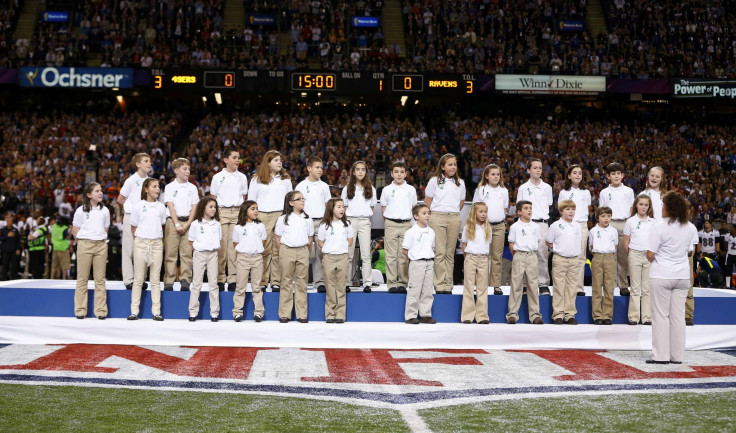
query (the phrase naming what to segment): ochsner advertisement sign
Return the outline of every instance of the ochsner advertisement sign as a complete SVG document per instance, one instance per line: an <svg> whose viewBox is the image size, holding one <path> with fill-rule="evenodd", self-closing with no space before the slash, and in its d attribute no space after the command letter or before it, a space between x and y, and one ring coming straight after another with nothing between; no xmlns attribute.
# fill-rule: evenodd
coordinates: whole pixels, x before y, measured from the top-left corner
<svg viewBox="0 0 736 433"><path fill-rule="evenodd" d="M674 79L673 86L672 96L676 98L708 98L731 99L736 99L736 80L715 80L693 79Z"/></svg>
<svg viewBox="0 0 736 433"><path fill-rule="evenodd" d="M606 91L606 78L602 76L533 75L517 75L497 74L495 77L495 87L498 92L509 94L555 94L594 95Z"/></svg>
<svg viewBox="0 0 736 433"><path fill-rule="evenodd" d="M55 87L78 88L131 88L133 84L133 69L125 68L85 68L63 67L22 67L20 74L20 87Z"/></svg>

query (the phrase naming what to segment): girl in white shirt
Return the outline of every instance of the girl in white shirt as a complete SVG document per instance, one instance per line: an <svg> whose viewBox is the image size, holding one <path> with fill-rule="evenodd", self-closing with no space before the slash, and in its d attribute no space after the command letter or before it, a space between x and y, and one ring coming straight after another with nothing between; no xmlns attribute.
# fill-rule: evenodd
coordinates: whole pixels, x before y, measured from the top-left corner
<svg viewBox="0 0 736 433"><path fill-rule="evenodd" d="M489 214L487 218L492 229L492 234L490 264L490 273L488 277L489 286L494 287L494 295L502 295L503 293L500 287L502 268L502 262L504 247L504 241L506 229L505 219L506 217L506 210L509 206L509 194L503 183L503 177L501 169L497 164L490 164L484 169L479 187L475 191L473 199L474 203L482 202L486 204Z"/></svg>
<svg viewBox="0 0 736 433"><path fill-rule="evenodd" d="M464 181L458 177L457 160L453 154L445 154L440 158L435 175L428 183L425 189L425 203L430 207L431 215L430 226L435 233L434 285L437 294L451 294L453 286L454 255L461 227L460 212L464 204L466 192Z"/></svg>
<svg viewBox="0 0 736 433"><path fill-rule="evenodd" d="M648 195L640 194L635 200L631 216L626 222L623 229L623 244L628 256L631 290L628 313L629 325L638 325L640 318L643 325L651 325L651 313L649 276L651 264L646 258L646 254L651 228L658 221L653 217L652 200Z"/></svg>
<svg viewBox="0 0 736 433"><path fill-rule="evenodd" d="M490 246L492 239L492 229L487 218L488 206L482 202L472 203L461 239L464 256L464 285L461 317L462 323L469 324L475 319L478 324L489 324L488 307L488 265ZM474 288L477 295L477 300L474 296Z"/></svg>
<svg viewBox="0 0 736 433"><path fill-rule="evenodd" d="M309 246L313 242L314 226L310 217L304 210L304 197L299 191L291 191L285 196L283 214L277 220L274 232L274 241L279 250L281 275L284 280L289 282L294 281L294 290L291 284L280 292L279 303L279 319L281 323L287 323L291 318L292 310L296 309L296 317L300 323L308 323L307 292L307 285L309 262Z"/></svg>
<svg viewBox="0 0 736 433"><path fill-rule="evenodd" d="M650 169L647 176L646 188L642 193L650 197L652 202L652 206L653 217L657 220L662 220L662 210L663 204L662 197L666 191L667 184L665 178L664 171L662 167L657 166Z"/></svg>
<svg viewBox="0 0 736 433"><path fill-rule="evenodd" d="M260 285L264 265L263 258L267 236L264 224L258 218L259 214L257 202L248 199L241 205L237 224L234 228L232 237L237 255L237 282L234 297L233 319L237 322L242 321L246 289L249 281L251 286L254 304L254 319L257 323L263 320L265 312L263 301L263 292Z"/></svg>
<svg viewBox="0 0 736 433"><path fill-rule="evenodd" d="M339 198L332 198L327 202L324 216L321 221L318 229L317 242L323 254L323 259L322 263L326 288L325 318L327 323L344 323L346 314L346 284L348 264L348 252L353 243L354 236L352 227L345 215L345 208L343 200Z"/></svg>
<svg viewBox="0 0 736 433"><path fill-rule="evenodd" d="M90 269L94 265L94 280L95 284L94 307L96 317L101 320L106 318L108 313L106 298L105 273L108 254L107 241L107 232L110 225L110 211L102 205L103 194L101 185L93 182L86 185L83 192L83 205L76 209L73 220L71 234L77 241L77 282L75 292L75 314L78 319L83 319L87 314L88 297L87 291Z"/></svg>
<svg viewBox="0 0 736 433"><path fill-rule="evenodd" d="M211 196L205 196L197 205L194 218L188 232L188 238L193 249L193 260L192 265L193 279L190 289L189 314L189 321L194 322L199 314L199 299L204 273L206 268L208 280L211 322L217 322L219 314L219 290L217 285L218 267L218 254L222 237L222 228L219 221L219 209L216 199Z"/></svg>
<svg viewBox="0 0 736 433"><path fill-rule="evenodd" d="M157 179L147 178L143 183L141 191L141 201L134 204L131 214L131 230L134 240L134 281L132 290L131 313L127 320L138 320L140 298L146 273L150 267L150 278L153 320L162 321L160 297L161 295L160 274L163 257L163 227L166 221L166 209L163 203L158 201L160 194L160 185Z"/></svg>
<svg viewBox="0 0 736 433"><path fill-rule="evenodd" d="M360 246L360 251L363 289L364 293L370 293L372 284L371 253L371 218L373 214L373 210L377 203L377 194L367 174L367 164L362 161L357 161L352 166L348 184L342 191L341 196L347 208L346 213ZM353 259L355 251L355 242L351 243L348 254L348 281L353 277Z"/></svg>
<svg viewBox="0 0 736 433"><path fill-rule="evenodd" d="M587 222L592 203L592 199L591 194L583 180L583 173L582 168L576 164L570 166L567 170L563 188L559 193L558 204L564 200L572 200L576 205L576 210L573 219L574 222L580 224L582 232L582 238L579 273L579 283L577 289L577 296L586 296L583 289L584 281L584 271L587 258L588 227Z"/></svg>

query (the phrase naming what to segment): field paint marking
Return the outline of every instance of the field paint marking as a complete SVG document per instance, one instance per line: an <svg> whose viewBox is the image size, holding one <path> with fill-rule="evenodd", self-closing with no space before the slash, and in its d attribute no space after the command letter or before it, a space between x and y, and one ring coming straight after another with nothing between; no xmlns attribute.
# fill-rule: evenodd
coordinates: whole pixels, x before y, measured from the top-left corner
<svg viewBox="0 0 736 433"><path fill-rule="evenodd" d="M414 433L431 433L431 431L426 424L422 418L420 417L415 409L408 407L400 407L398 410L401 415L412 431Z"/></svg>

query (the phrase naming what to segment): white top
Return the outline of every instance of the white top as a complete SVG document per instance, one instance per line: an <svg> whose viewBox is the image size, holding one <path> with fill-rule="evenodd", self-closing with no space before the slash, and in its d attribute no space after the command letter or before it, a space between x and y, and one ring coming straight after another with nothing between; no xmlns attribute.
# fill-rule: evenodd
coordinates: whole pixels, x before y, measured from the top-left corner
<svg viewBox="0 0 736 433"><path fill-rule="evenodd" d="M593 253L597 253L606 254L615 252L618 244L618 231L611 225L603 229L600 225L597 225L590 230L588 238L588 246Z"/></svg>
<svg viewBox="0 0 736 433"><path fill-rule="evenodd" d="M562 219L560 219L549 226L545 241L553 244L553 252L557 255L565 257L576 257L580 256L582 247L582 229L580 224L574 221L568 223Z"/></svg>
<svg viewBox="0 0 736 433"><path fill-rule="evenodd" d="M648 188L641 193L649 196L652 202L652 207L654 218L658 220L662 220L662 211L663 207L662 194L660 191L656 191Z"/></svg>
<svg viewBox="0 0 736 433"><path fill-rule="evenodd" d="M191 224L188 233L188 239L193 242L193 248L197 251L212 251L219 250L222 237L222 231L221 224L213 218L209 221L203 220L194 220Z"/></svg>
<svg viewBox="0 0 736 433"><path fill-rule="evenodd" d="M650 269L650 278L667 279L689 279L692 271L688 258L688 252L692 245L693 232L695 228L685 224L680 224L676 221L670 224L670 218L664 218L651 229L648 251L656 253Z"/></svg>
<svg viewBox="0 0 736 433"><path fill-rule="evenodd" d="M550 185L540 180L540 184L535 186L530 180L523 184L522 184L517 192L517 198L516 202L523 200L529 200L532 204L532 220L539 219L545 220L549 219L549 208L553 203L553 198L552 189Z"/></svg>
<svg viewBox="0 0 736 433"><path fill-rule="evenodd" d="M460 213L460 201L464 200L466 195L466 190L464 181L460 178L458 186L453 179L445 178L442 184L438 184L438 177L432 177L427 184L425 190L425 196L433 199L430 207L430 211L435 212L441 212Z"/></svg>
<svg viewBox="0 0 736 433"><path fill-rule="evenodd" d="M711 229L711 231L707 232L703 230L699 232L699 236L701 241L701 249L703 253L712 254L716 252L716 247L717 239L721 235L715 230Z"/></svg>
<svg viewBox="0 0 736 433"><path fill-rule="evenodd" d="M736 237L729 235L731 234L726 234L723 239L727 242L728 246L727 245L728 250L727 254L730 255L736 255Z"/></svg>
<svg viewBox="0 0 736 433"><path fill-rule="evenodd" d="M474 239L468 239L467 229L467 225L463 229L461 237L461 242L466 244L465 251L466 254L488 255L490 251L490 244L492 236L487 239L486 240L484 226L476 224Z"/></svg>
<svg viewBox="0 0 736 433"><path fill-rule="evenodd" d="M329 201L331 197L329 186L321 180L314 182L311 181L307 178L299 183L294 190L301 192L305 199L304 210L312 219L321 219L324 215L327 201Z"/></svg>
<svg viewBox="0 0 736 433"><path fill-rule="evenodd" d="M410 260L429 259L433 259L435 256L434 250L435 244L435 233L429 226L422 228L417 225L415 225L407 230L404 235L404 239L402 244L402 248L408 250L408 256Z"/></svg>
<svg viewBox="0 0 736 433"><path fill-rule="evenodd" d="M281 244L291 247L299 247L307 245L310 242L308 238L314 235L314 225L311 219L306 217L304 213L300 214L290 213L288 220L288 224L283 223L287 215L281 215L276 222L275 230L275 234L280 237Z"/></svg>
<svg viewBox="0 0 736 433"><path fill-rule="evenodd" d="M265 250L262 242L267 239L267 235L265 225L261 223L251 222L244 225L236 225L233 230L232 237L232 241L237 244L235 248L236 252L247 254L262 254Z"/></svg>
<svg viewBox="0 0 736 433"><path fill-rule="evenodd" d="M265 185L260 183L257 177L253 177L250 187L249 199L256 201L258 205L259 212L268 212L283 211L285 195L292 190L291 179L281 179L281 175L272 176L271 182Z"/></svg>
<svg viewBox="0 0 736 433"><path fill-rule="evenodd" d="M324 242L322 249L322 254L348 254L348 240L354 237L353 228L349 222L346 228L342 222L343 221L332 221L330 227L323 223L319 225L317 236L317 239Z"/></svg>
<svg viewBox="0 0 736 433"><path fill-rule="evenodd" d="M142 200L141 194L143 183L148 177L140 177L136 172L128 178L125 181L120 191L120 194L127 199L123 205L124 213L128 214L132 212L134 205Z"/></svg>
<svg viewBox="0 0 736 433"><path fill-rule="evenodd" d="M531 221L527 223L519 220L517 222L513 223L509 229L508 241L514 244L514 251L537 251L539 247L540 233L539 225Z"/></svg>
<svg viewBox="0 0 736 433"><path fill-rule="evenodd" d="M632 189L622 184L616 188L609 186L601 191L599 195L599 206L606 206L612 209L612 220L626 220L631 214L631 209L635 199L634 194Z"/></svg>
<svg viewBox="0 0 736 433"><path fill-rule="evenodd" d="M375 207L377 203L377 193L375 187L372 187L372 195L371 199L366 200L363 195L364 189L356 186L354 199L348 199L347 194L347 187L344 187L342 191L341 196L347 209L345 214L349 217L367 217L369 218L373 216L373 212L372 207Z"/></svg>
<svg viewBox="0 0 736 433"><path fill-rule="evenodd" d="M411 185L405 182L399 186L392 182L392 183L383 188L380 200L382 207L386 207L384 217L389 219L412 220L412 208L418 201L416 189Z"/></svg>
<svg viewBox="0 0 736 433"><path fill-rule="evenodd" d="M79 206L75 211L72 226L80 228L76 237L77 239L96 240L103 240L107 239L107 234L106 230L110 225L110 213L107 207L94 206L89 212L83 212L83 206Z"/></svg>
<svg viewBox="0 0 736 433"><path fill-rule="evenodd" d="M571 200L576 204L576 208L573 221L578 222L588 222L588 216L589 206L591 206L592 202L591 194L589 190L585 189L581 190L572 186L570 190L561 190L558 197L558 204L564 200Z"/></svg>
<svg viewBox="0 0 736 433"><path fill-rule="evenodd" d="M497 223L505 220L505 211L509 204L509 195L508 190L504 187L498 186L494 188L489 185L485 185L476 189L472 200L474 203L478 202L482 202L486 204L488 208L488 221L492 223Z"/></svg>
<svg viewBox="0 0 736 433"><path fill-rule="evenodd" d="M132 207L130 226L136 227L135 236L144 239L150 240L163 238L163 231L162 227L166 221L166 210L164 205L158 201L152 202L144 201L140 201Z"/></svg>
<svg viewBox="0 0 736 433"><path fill-rule="evenodd" d="M166 204L173 203L176 214L176 216L189 216L193 207L199 202L199 197L197 187L193 184L189 182L180 182L177 180L174 181L166 185L164 193L164 200ZM167 216L171 216L167 205Z"/></svg>
<svg viewBox="0 0 736 433"><path fill-rule="evenodd" d="M657 219L649 217L645 220L643 220L637 215L635 215L627 219L623 229L623 234L630 236L629 250L647 251L651 228L659 221Z"/></svg>
<svg viewBox="0 0 736 433"><path fill-rule="evenodd" d="M692 223L688 222L688 225L692 227L691 231L693 236L689 250L689 252L694 252L700 240L698 236L697 229Z"/></svg>
<svg viewBox="0 0 736 433"><path fill-rule="evenodd" d="M216 197L218 206L223 207L236 207L241 205L244 201L243 196L248 195L248 182L247 178L244 174L237 170L231 173L224 169L214 175L210 187L210 193Z"/></svg>

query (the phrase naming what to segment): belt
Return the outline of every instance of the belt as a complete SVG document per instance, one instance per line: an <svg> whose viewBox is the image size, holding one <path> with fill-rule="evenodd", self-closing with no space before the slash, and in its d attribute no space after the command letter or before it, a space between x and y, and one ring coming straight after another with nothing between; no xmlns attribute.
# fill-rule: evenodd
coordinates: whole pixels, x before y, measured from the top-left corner
<svg viewBox="0 0 736 433"><path fill-rule="evenodd" d="M349 219L369 219L372 217L366 216L348 216Z"/></svg>
<svg viewBox="0 0 736 433"><path fill-rule="evenodd" d="M520 253L531 254L535 254L538 252L536 251L530 251L518 250L514 250L514 253Z"/></svg>
<svg viewBox="0 0 736 433"><path fill-rule="evenodd" d="M494 222L490 222L489 224L493 226L495 226L500 224L504 224L505 222L505 220L500 220L502 221Z"/></svg>
<svg viewBox="0 0 736 433"><path fill-rule="evenodd" d="M248 257L262 256L262 253L243 253L239 252L236 254Z"/></svg>
<svg viewBox="0 0 736 433"><path fill-rule="evenodd" d="M322 219L323 218L310 218L314 221L318 221Z"/></svg>
<svg viewBox="0 0 736 433"><path fill-rule="evenodd" d="M411 221L408 219L398 219L386 218L387 220L392 222L402 224L400 223L405 223Z"/></svg>
<svg viewBox="0 0 736 433"><path fill-rule="evenodd" d="M559 254L554 254L557 256L563 258L570 259L575 258L579 258L579 256L566 256Z"/></svg>
<svg viewBox="0 0 736 433"><path fill-rule="evenodd" d="M625 219L611 219L611 221L618 222L624 222L627 220Z"/></svg>
<svg viewBox="0 0 736 433"><path fill-rule="evenodd" d="M614 252L607 253L593 252L593 255L605 255L605 256L609 255L613 255L616 253Z"/></svg>
<svg viewBox="0 0 736 433"><path fill-rule="evenodd" d="M466 255L477 256L484 257L488 257L489 254L480 254L470 253L466 253Z"/></svg>
<svg viewBox="0 0 736 433"><path fill-rule="evenodd" d="M415 261L432 261L435 259L433 258L422 258L418 259L415 259Z"/></svg>
<svg viewBox="0 0 736 433"><path fill-rule="evenodd" d="M537 223L548 223L548 219L533 219L530 221Z"/></svg>
<svg viewBox="0 0 736 433"><path fill-rule="evenodd" d="M177 219L181 221L181 220L188 221L189 217L188 215L186 216L177 216ZM166 218L168 218L173 220L174 219L170 216Z"/></svg>
<svg viewBox="0 0 736 433"><path fill-rule="evenodd" d="M284 211L276 210L278 211L259 211L259 213L270 214L276 213L280 213Z"/></svg>
<svg viewBox="0 0 736 433"><path fill-rule="evenodd" d="M285 244L282 244L282 246L283 246L290 249L298 249L307 247L307 245L306 244L301 246L289 246Z"/></svg>
<svg viewBox="0 0 736 433"><path fill-rule="evenodd" d="M220 209L239 209L240 206L220 206Z"/></svg>

